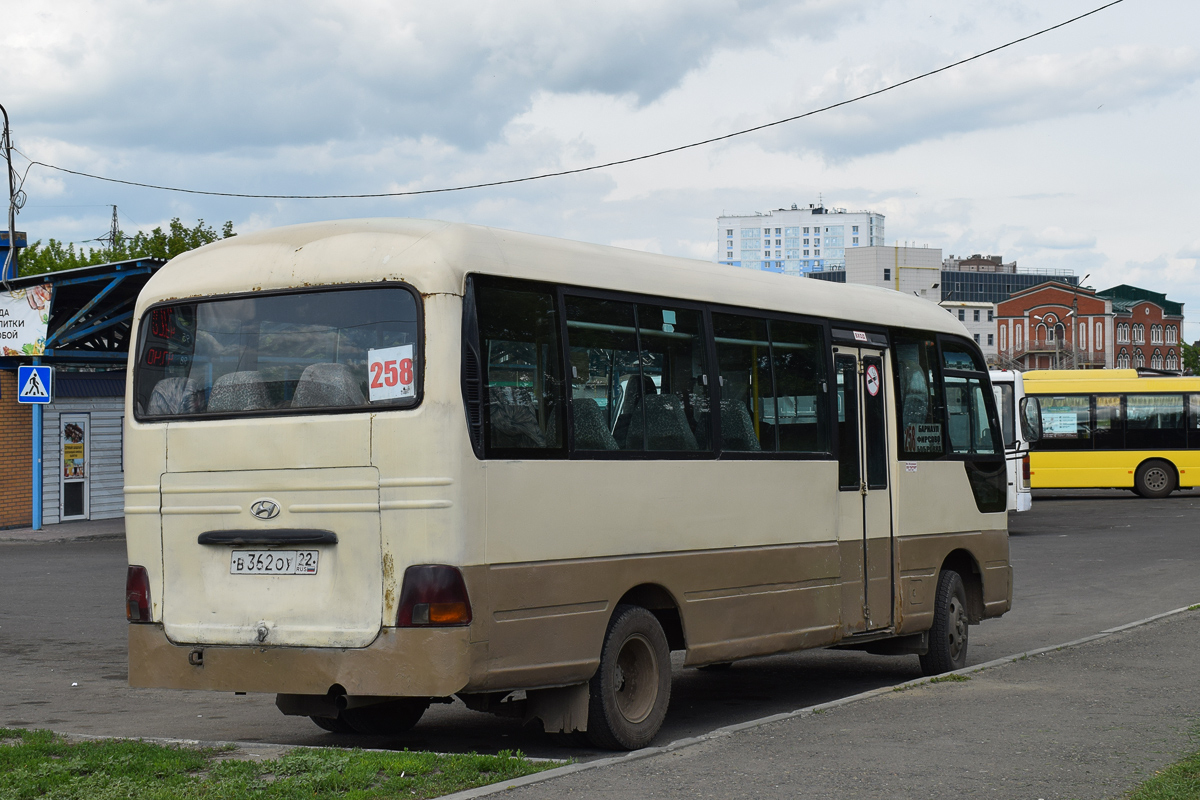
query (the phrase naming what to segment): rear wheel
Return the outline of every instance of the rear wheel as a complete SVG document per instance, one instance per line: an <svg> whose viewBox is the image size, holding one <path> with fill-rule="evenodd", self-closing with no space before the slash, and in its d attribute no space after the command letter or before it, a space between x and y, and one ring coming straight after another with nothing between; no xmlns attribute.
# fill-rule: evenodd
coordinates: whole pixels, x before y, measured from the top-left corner
<svg viewBox="0 0 1200 800"><path fill-rule="evenodd" d="M648 745L660 728L665 718L671 691L671 670L669 646L661 625L651 612L639 606L618 605L608 627L602 649L599 669L591 680L587 734L593 744L601 748L634 750Z"/></svg>
<svg viewBox="0 0 1200 800"><path fill-rule="evenodd" d="M935 675L963 668L966 664L968 644L968 621L965 589L961 576L953 570L944 570L939 577L937 589L933 624L929 632L929 652L919 657L923 675Z"/></svg>
<svg viewBox="0 0 1200 800"><path fill-rule="evenodd" d="M1174 469L1168 462L1161 460L1149 460L1140 465L1135 474L1135 491L1143 497L1152 498L1162 498L1171 494L1176 488L1176 477Z"/></svg>
<svg viewBox="0 0 1200 800"><path fill-rule="evenodd" d="M348 709L341 712L340 717L355 733L366 735L392 735L404 733L415 726L429 705L429 700L418 698L400 698L388 702Z"/></svg>

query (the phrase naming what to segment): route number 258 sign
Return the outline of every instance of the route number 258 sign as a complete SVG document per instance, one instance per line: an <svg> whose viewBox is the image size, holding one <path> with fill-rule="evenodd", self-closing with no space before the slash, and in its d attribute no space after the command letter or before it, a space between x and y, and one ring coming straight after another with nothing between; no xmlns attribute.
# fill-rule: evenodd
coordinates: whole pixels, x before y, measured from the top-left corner
<svg viewBox="0 0 1200 800"><path fill-rule="evenodd" d="M369 398L371 402L415 397L415 381L414 346L410 344L368 351L369 389Z"/></svg>

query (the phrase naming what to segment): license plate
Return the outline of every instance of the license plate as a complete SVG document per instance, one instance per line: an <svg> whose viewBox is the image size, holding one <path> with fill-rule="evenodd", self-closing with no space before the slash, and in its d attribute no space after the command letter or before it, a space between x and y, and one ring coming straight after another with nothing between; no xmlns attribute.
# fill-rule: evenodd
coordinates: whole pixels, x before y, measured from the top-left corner
<svg viewBox="0 0 1200 800"><path fill-rule="evenodd" d="M231 552L231 574L294 575L313 575L317 574L319 550L290 550L286 551L274 550L265 551L247 550L236 550Z"/></svg>

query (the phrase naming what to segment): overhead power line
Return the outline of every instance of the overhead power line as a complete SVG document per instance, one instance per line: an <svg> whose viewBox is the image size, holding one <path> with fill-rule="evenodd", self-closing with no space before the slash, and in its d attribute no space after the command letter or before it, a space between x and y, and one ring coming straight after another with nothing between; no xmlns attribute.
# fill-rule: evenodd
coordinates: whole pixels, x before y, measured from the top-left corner
<svg viewBox="0 0 1200 800"><path fill-rule="evenodd" d="M722 135L637 156L576 168L510 179L440 188L406 191L353 194L303 195L271 194L258 194L212 191L158 185L96 175L30 159L31 164L82 177L136 187L199 195L256 199L300 199L305 200L386 198L445 193L515 184L583 173L655 158L719 142L796 121L865 100L947 71L1056 30L1098 13L1125 1L1112 0L1106 4L1051 26L960 60L870 92L803 113Z"/></svg>

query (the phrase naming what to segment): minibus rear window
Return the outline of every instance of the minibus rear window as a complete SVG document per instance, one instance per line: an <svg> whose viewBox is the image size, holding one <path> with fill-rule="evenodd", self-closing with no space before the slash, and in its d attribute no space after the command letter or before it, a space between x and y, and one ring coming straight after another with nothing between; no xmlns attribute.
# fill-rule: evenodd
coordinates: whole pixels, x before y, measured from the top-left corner
<svg viewBox="0 0 1200 800"><path fill-rule="evenodd" d="M161 305L151 308L141 320L135 380L135 414L140 419L194 418L360 410L417 405L421 395L420 309L414 292L404 286L264 294Z"/></svg>

